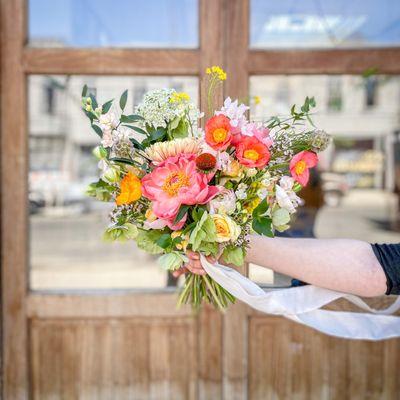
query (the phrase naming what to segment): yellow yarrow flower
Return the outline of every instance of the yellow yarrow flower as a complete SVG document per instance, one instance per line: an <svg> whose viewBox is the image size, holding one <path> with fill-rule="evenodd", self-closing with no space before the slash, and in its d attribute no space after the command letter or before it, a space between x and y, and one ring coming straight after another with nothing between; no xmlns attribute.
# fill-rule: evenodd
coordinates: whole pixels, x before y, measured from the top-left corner
<svg viewBox="0 0 400 400"><path fill-rule="evenodd" d="M253 97L253 98L255 105L257 105L261 103L261 97L257 95Z"/></svg>
<svg viewBox="0 0 400 400"><path fill-rule="evenodd" d="M211 75L213 75L221 81L226 80L227 76L226 72L220 67L218 66L212 66L211 68L207 68L206 70L206 74Z"/></svg>
<svg viewBox="0 0 400 400"><path fill-rule="evenodd" d="M185 92L173 92L169 101L171 102L169 103L180 103L190 101L190 96Z"/></svg>

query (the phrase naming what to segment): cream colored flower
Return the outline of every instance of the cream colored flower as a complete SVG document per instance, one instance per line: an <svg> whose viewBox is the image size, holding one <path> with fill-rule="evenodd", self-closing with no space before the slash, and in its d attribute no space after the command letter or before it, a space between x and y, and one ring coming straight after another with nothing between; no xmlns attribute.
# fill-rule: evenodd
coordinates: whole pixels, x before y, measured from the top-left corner
<svg viewBox="0 0 400 400"><path fill-rule="evenodd" d="M145 151L146 156L156 164L160 163L170 157L176 156L182 154L199 154L201 151L201 145L199 140L192 138L184 138L182 139L177 139L170 141L156 143L148 147Z"/></svg>
<svg viewBox="0 0 400 400"><path fill-rule="evenodd" d="M240 234L240 228L231 218L226 215L220 214L212 214L211 217L215 225L217 238L216 241L220 243L222 242L235 241Z"/></svg>

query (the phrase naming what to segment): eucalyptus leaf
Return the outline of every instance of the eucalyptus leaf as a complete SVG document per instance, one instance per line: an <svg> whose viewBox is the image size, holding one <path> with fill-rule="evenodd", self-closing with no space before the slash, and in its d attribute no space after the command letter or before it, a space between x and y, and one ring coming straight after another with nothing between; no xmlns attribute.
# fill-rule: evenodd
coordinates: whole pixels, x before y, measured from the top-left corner
<svg viewBox="0 0 400 400"><path fill-rule="evenodd" d="M110 100L108 101L102 105L102 114L106 114L110 109L113 103L113 100Z"/></svg>
<svg viewBox="0 0 400 400"><path fill-rule="evenodd" d="M92 124L91 125L92 128L101 139L103 137L103 133L101 128L98 125Z"/></svg>
<svg viewBox="0 0 400 400"><path fill-rule="evenodd" d="M82 97L86 97L87 95L88 90L88 86L85 84L82 89L82 93L81 95Z"/></svg>
<svg viewBox="0 0 400 400"><path fill-rule="evenodd" d="M127 102L128 92L126 89L122 94L120 98L119 103L121 110L124 110L125 107Z"/></svg>

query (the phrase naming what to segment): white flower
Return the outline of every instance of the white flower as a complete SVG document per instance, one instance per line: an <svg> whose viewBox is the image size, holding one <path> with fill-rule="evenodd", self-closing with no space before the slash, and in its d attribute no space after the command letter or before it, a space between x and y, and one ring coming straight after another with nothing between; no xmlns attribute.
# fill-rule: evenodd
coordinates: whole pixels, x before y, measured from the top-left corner
<svg viewBox="0 0 400 400"><path fill-rule="evenodd" d="M111 131L118 126L119 122L119 119L115 113L111 111L108 112L108 113L100 115L99 120L100 125L103 131Z"/></svg>
<svg viewBox="0 0 400 400"><path fill-rule="evenodd" d="M240 184L239 184L237 189L235 192L237 198L241 200L243 200L247 198L247 190L248 186L246 184L242 183Z"/></svg>
<svg viewBox="0 0 400 400"><path fill-rule="evenodd" d="M294 191L292 190L294 182L293 178L285 176L280 179L279 186L278 183L275 187L276 198L278 203L280 207L286 209L290 213L295 213L297 206L301 204L302 200L298 197Z"/></svg>
<svg viewBox="0 0 400 400"><path fill-rule="evenodd" d="M105 148L110 147L114 144L112 132L111 130L103 130L103 134L101 142L103 147Z"/></svg>
<svg viewBox="0 0 400 400"><path fill-rule="evenodd" d="M257 191L257 196L262 200L267 197L268 194L268 190L266 188L262 188Z"/></svg>
<svg viewBox="0 0 400 400"><path fill-rule="evenodd" d="M256 175L257 173L258 172L256 168L248 168L246 171L246 176L248 177L252 177Z"/></svg>
<svg viewBox="0 0 400 400"><path fill-rule="evenodd" d="M238 100L232 101L230 97L227 97L224 102L224 104L220 111L216 111L216 115L220 115L220 114L224 115L230 119L230 124L234 127L239 128L247 122L245 115L245 112L250 108L243 104L238 105Z"/></svg>
<svg viewBox="0 0 400 400"><path fill-rule="evenodd" d="M230 162L230 155L226 152L219 152L217 156L217 161L216 168L220 170L226 169L228 165Z"/></svg>
<svg viewBox="0 0 400 400"><path fill-rule="evenodd" d="M226 214L232 214L236 209L236 197L233 191L223 188L222 189L219 195L215 197L208 203L210 214L215 214L219 213Z"/></svg>

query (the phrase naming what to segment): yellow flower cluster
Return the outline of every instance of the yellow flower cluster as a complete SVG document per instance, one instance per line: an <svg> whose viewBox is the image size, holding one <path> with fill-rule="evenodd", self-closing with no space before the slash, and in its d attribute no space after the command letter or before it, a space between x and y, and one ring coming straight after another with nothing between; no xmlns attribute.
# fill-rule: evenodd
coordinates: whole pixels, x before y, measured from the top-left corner
<svg viewBox="0 0 400 400"><path fill-rule="evenodd" d="M257 105L261 103L261 97L257 95L256 94L253 98L255 105Z"/></svg>
<svg viewBox="0 0 400 400"><path fill-rule="evenodd" d="M213 66L206 69L206 73L207 75L211 75L214 74L218 79L222 81L226 80L227 76L226 72L220 67L218 66Z"/></svg>
<svg viewBox="0 0 400 400"><path fill-rule="evenodd" d="M169 101L171 102L169 103L180 103L190 101L190 96L185 92L173 92Z"/></svg>

